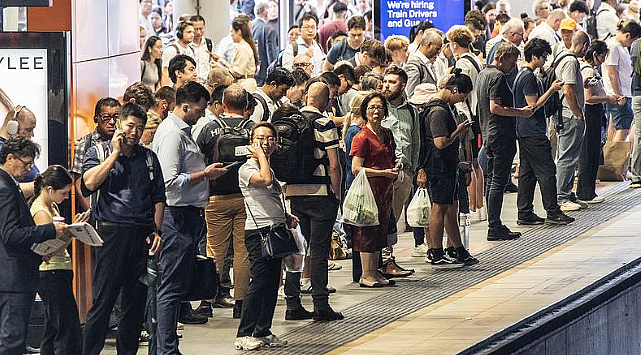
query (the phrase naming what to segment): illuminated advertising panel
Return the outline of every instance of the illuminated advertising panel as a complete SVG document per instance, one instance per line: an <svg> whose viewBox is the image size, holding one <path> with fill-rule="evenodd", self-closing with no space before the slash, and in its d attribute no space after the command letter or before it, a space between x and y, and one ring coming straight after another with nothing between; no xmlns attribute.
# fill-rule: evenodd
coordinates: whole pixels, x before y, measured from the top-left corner
<svg viewBox="0 0 641 355"><path fill-rule="evenodd" d="M469 0L374 0L374 9L375 35L383 41L389 36L394 35L399 35L408 36L410 28L418 24L424 20L428 20L433 23L435 27L445 32L452 26L463 24L464 20L465 12L469 11L470 5Z"/></svg>

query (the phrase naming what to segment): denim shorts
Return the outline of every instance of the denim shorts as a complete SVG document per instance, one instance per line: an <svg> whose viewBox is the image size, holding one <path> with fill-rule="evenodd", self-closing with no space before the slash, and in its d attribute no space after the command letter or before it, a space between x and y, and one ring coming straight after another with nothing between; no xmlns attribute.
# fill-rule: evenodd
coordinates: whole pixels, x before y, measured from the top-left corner
<svg viewBox="0 0 641 355"><path fill-rule="evenodd" d="M608 115L611 115L613 124L617 130L626 129L630 129L633 118L634 117L631 105L631 98L627 97L625 104L621 106L617 104L606 104L606 108Z"/></svg>

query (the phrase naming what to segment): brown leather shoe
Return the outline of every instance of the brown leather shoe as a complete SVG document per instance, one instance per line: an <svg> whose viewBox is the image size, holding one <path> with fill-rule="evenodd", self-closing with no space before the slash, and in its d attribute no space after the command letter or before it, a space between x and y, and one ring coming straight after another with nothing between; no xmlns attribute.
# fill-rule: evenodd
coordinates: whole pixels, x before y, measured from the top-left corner
<svg viewBox="0 0 641 355"><path fill-rule="evenodd" d="M395 278L403 277L407 277L413 274L413 271L405 270L401 268L395 263L390 261L390 262L385 263L383 267L379 269L379 270L384 277L388 279Z"/></svg>

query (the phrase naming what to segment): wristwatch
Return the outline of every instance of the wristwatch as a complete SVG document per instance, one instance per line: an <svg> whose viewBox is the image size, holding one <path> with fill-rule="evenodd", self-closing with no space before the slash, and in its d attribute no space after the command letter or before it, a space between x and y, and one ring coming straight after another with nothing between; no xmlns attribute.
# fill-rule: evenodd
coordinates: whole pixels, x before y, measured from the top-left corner
<svg viewBox="0 0 641 355"><path fill-rule="evenodd" d="M162 233L161 230L155 230L154 233L155 233L159 236L162 237Z"/></svg>

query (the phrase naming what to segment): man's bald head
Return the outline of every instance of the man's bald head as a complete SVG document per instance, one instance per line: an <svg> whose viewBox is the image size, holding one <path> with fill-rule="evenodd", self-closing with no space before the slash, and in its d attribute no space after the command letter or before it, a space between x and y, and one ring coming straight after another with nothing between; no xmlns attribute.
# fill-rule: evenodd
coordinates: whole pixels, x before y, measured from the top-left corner
<svg viewBox="0 0 641 355"><path fill-rule="evenodd" d="M572 44L571 51L578 57L583 57L585 54L590 44L590 38L587 33L582 31L577 31L572 38Z"/></svg>
<svg viewBox="0 0 641 355"><path fill-rule="evenodd" d="M18 133L24 135L28 137L34 137L34 130L36 126L36 116L31 110L26 107L22 106L17 106L9 111L6 116L2 127L0 130L0 136L5 138L9 138L7 132L7 126L9 122L13 120L14 116L16 121L18 122Z"/></svg>
<svg viewBox="0 0 641 355"><path fill-rule="evenodd" d="M293 59L293 62L292 69L300 68L302 69L310 75L313 71L314 69L312 61L311 63L311 58L305 54L300 54Z"/></svg>
<svg viewBox="0 0 641 355"><path fill-rule="evenodd" d="M556 9L551 12L546 20L546 23L552 27L555 31L558 31L560 26L561 21L567 17L566 13L561 9Z"/></svg>
<svg viewBox="0 0 641 355"><path fill-rule="evenodd" d="M329 102L329 87L323 82L315 82L310 85L308 89L307 96L307 105L317 108L321 112L325 111Z"/></svg>

